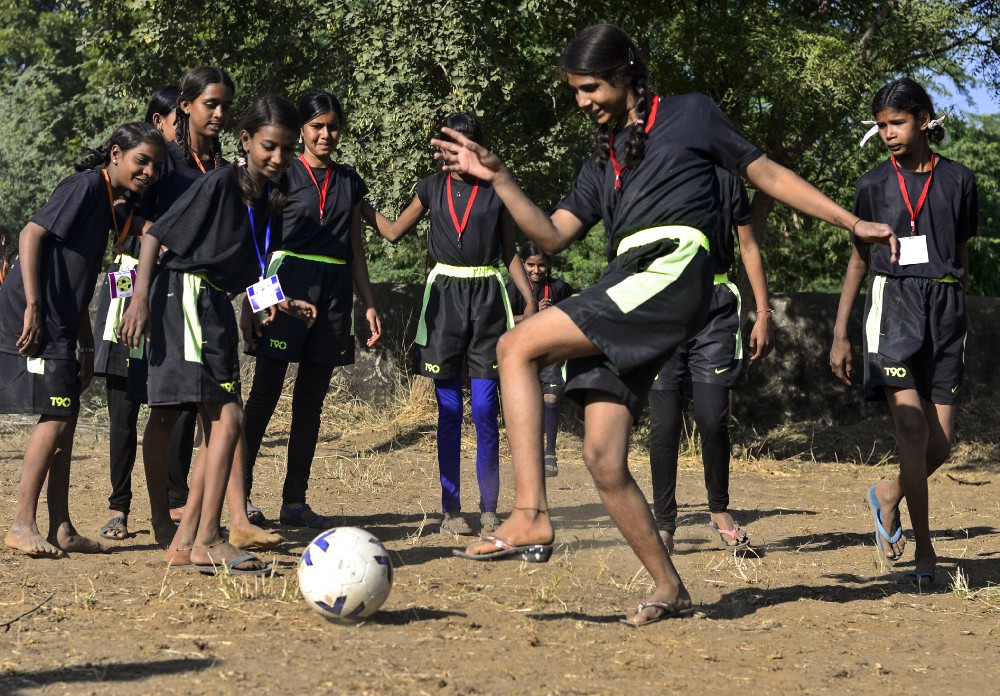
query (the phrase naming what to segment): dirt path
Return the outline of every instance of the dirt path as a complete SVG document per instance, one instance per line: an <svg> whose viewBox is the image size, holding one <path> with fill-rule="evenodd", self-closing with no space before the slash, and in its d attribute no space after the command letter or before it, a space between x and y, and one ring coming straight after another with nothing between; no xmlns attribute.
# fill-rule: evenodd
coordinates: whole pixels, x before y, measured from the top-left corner
<svg viewBox="0 0 1000 696"><path fill-rule="evenodd" d="M559 546L548 565L466 563L450 556L457 540L437 534L439 491L431 436L418 429L373 452L386 433L360 433L320 445L309 499L319 511L343 516L343 524L366 527L386 542L396 566L395 588L382 611L366 624L350 627L327 624L299 599L295 577L297 557L313 534L281 529L289 541L272 554L281 576L261 582L215 578L165 568L163 554L150 539L141 467L137 467L133 536L107 555L42 562L0 549L0 624L28 610L55 593L39 610L17 621L0 638L0 693L285 693L582 694L693 692L726 694L853 693L991 693L1000 675L1000 543L1000 501L987 472L946 470L931 479L932 524L940 557L940 590L919 595L897 584L894 575L912 568L912 547L897 568L888 568L876 554L862 493L892 468L766 461L736 463L732 484L734 506L762 555L741 560L718 548L709 531L699 465L685 460L680 475L681 524L675 561L697 605L698 618L660 623L638 631L617 623L625 608L645 599L651 586L598 500L579 458L579 443L563 437L561 472L549 488ZM78 528L94 533L104 521L107 490L105 437L92 427L78 436L71 502ZM26 428L7 426L0 433L0 517L5 528L13 512ZM283 440L272 440L258 466L255 501L271 518L278 512ZM474 509L473 444L468 440L464 452L467 508ZM633 471L648 491L648 465L638 450L632 457Z"/></svg>

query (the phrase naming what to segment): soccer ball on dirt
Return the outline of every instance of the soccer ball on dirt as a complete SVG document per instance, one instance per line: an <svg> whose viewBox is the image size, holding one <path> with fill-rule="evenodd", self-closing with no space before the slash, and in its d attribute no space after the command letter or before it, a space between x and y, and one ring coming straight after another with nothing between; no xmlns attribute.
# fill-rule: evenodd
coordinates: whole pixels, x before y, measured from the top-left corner
<svg viewBox="0 0 1000 696"><path fill-rule="evenodd" d="M298 577L301 593L309 606L329 620L341 623L357 622L370 616L378 610L388 596L392 586L393 568L387 551L376 536L359 528L342 527L322 532L307 547L301 558L298 569Z"/></svg>

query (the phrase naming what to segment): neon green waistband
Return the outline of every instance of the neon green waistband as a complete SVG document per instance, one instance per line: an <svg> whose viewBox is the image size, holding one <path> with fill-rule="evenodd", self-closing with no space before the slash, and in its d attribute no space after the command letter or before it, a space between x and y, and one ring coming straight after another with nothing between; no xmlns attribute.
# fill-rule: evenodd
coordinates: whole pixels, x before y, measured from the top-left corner
<svg viewBox="0 0 1000 696"><path fill-rule="evenodd" d="M948 283L959 283L960 281L951 274L947 274L946 276L939 278L927 278L927 279L935 282ZM888 276L880 275L878 277L891 278L908 277L912 276Z"/></svg>
<svg viewBox="0 0 1000 696"><path fill-rule="evenodd" d="M725 284L729 282L728 274L723 273L721 274L716 274L714 277L714 284L718 285L719 284Z"/></svg>
<svg viewBox="0 0 1000 696"><path fill-rule="evenodd" d="M680 225L669 225L641 230L630 235L622 240L618 246L617 255L620 255L631 249L646 245L667 238L672 238L683 242L696 244L710 252L709 240L702 232L694 228Z"/></svg>
<svg viewBox="0 0 1000 696"><path fill-rule="evenodd" d="M213 283L203 274L197 273L191 273L187 274L198 278L203 281L212 288L220 292L225 292L224 290Z"/></svg>
<svg viewBox="0 0 1000 696"><path fill-rule="evenodd" d="M272 253L272 262L285 256L322 263L341 265L345 265L349 262L343 259L315 254L303 254L283 250Z"/></svg>
<svg viewBox="0 0 1000 696"><path fill-rule="evenodd" d="M138 264L138 259L126 253L120 253L115 259L115 263L119 265L119 271L127 271L136 268Z"/></svg>
<svg viewBox="0 0 1000 696"><path fill-rule="evenodd" d="M441 263L437 263L432 270L433 275L443 275L461 278L475 278L490 277L499 275L498 268L490 266L455 266Z"/></svg>

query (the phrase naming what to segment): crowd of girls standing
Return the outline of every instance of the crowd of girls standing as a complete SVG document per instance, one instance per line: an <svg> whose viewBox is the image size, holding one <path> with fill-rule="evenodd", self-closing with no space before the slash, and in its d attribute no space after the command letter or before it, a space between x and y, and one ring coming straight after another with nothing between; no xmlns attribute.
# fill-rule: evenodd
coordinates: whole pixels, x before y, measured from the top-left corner
<svg viewBox="0 0 1000 696"><path fill-rule="evenodd" d="M478 119L465 113L448 116L433 143L444 171L417 182L415 199L394 222L362 202L367 189L358 176L332 159L345 118L337 100L323 91L305 95L298 110L279 96L258 99L237 129L241 162L224 164L216 141L236 89L224 72L206 67L189 73L179 88L175 138L168 144L151 124L124 125L84 167L103 166L67 178L21 233L21 256L0 291L0 409L41 414L26 451L15 519L5 542L33 555L104 549L75 532L68 511L69 457L80 391L92 374L93 339L85 313L110 228L122 263L137 196L163 177L134 222L143 231L131 304L106 310L102 338L115 335L133 352L145 343L149 378L135 381L152 406L144 450L155 536L169 545L168 563L204 571L266 572L270 566L240 549L250 537L223 538L220 525L223 498L228 496L233 525L253 529L247 516L249 475L289 362L299 362L281 522L326 527L331 520L311 510L305 497L322 402L333 368L353 359L350 287L361 295L373 345L382 333L361 245L360 217L394 243L430 211L429 255L435 264L427 280L416 341L415 371L435 380L444 533L472 532L462 512L459 469L463 363L467 363L476 429L481 539L456 555L472 560L548 561L554 538L544 477L555 474L554 438L545 438L542 368L567 361L565 392L583 406L586 425L582 457L612 518L655 582L653 594L623 619L633 627L688 614L692 603L627 462L629 431L671 354L691 368L714 360L715 349L694 351L702 337L726 354L712 372L738 372L738 349L715 339L713 306L727 319L721 333L734 334L731 298L720 299L721 275L732 261L730 216L740 218L739 175L776 200L850 232L856 246L845 283L831 365L848 382L852 374L845 320L868 267L877 273L866 307L865 394L888 398L901 444L899 477L871 487L867 495L881 552L895 560L903 552L898 504L906 497L916 540L916 568L909 578L920 588L933 583L936 563L927 520L927 476L949 456L955 399L961 385L967 239L977 228L975 180L967 169L930 151L942 128L923 89L902 79L877 93L872 109L880 136L894 156L861 179L852 214L750 144L714 103L702 94L661 96L652 91L637 45L617 27L598 24L579 33L561 62L577 104L597 122L597 147L568 194L549 215L533 204L485 141ZM595 285L556 303L545 267L551 256L603 221L608 238L606 267ZM168 512L165 452L179 413L194 410L205 434L176 533ZM514 507L505 523L498 518L498 376L514 466ZM241 330L258 363L246 414L250 467L244 449L236 318L229 298L245 292ZM759 317L750 338L758 358L771 348L766 288L750 236L744 245ZM714 524L727 548L747 543L722 498L711 501ZM42 538L34 519L44 476L49 475L49 534ZM729 382L707 381L718 388L703 396L726 420ZM280 283L286 292L255 313L245 298ZM514 222L532 242L521 259L514 250ZM512 278L509 298L496 268L502 259ZM127 511L111 505L123 520L108 535L122 537ZM294 160L300 131L306 151Z"/></svg>

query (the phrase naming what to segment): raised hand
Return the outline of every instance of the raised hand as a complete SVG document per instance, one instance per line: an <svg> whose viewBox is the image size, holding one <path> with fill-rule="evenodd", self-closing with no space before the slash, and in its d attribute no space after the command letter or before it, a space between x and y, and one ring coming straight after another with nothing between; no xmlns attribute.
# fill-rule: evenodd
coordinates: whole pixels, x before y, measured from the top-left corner
<svg viewBox="0 0 1000 696"><path fill-rule="evenodd" d="M441 131L454 141L450 141L435 138L430 141L432 146L438 148L438 152L433 157L442 162L444 171L466 174L477 178L482 181L491 183L505 168L502 162L494 153L482 146L470 140L460 133L444 126Z"/></svg>

